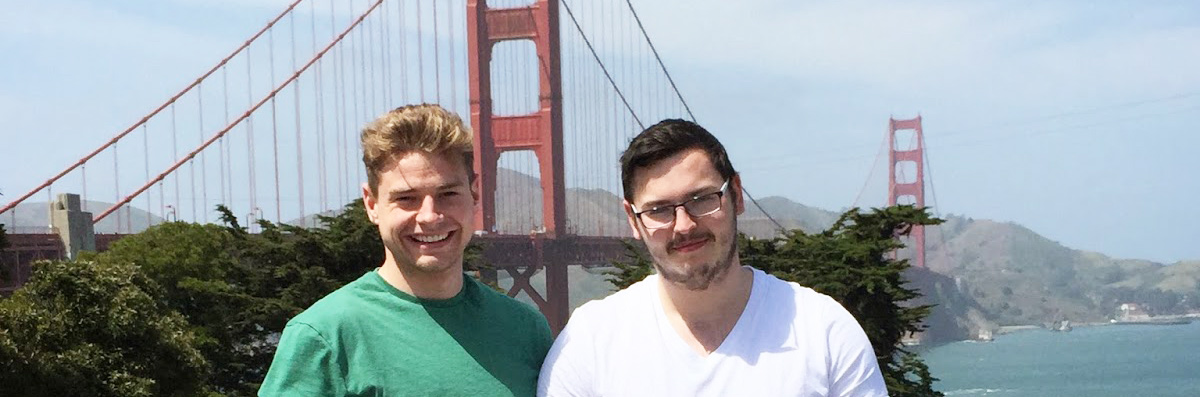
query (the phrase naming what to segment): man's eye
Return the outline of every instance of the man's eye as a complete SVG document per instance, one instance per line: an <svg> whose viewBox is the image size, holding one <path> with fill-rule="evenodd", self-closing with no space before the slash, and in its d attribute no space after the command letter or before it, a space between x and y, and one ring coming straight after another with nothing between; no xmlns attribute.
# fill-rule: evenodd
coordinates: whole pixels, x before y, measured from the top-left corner
<svg viewBox="0 0 1200 397"><path fill-rule="evenodd" d="M667 207L652 207L645 212L652 215L661 215L666 214L672 212L673 207Z"/></svg>

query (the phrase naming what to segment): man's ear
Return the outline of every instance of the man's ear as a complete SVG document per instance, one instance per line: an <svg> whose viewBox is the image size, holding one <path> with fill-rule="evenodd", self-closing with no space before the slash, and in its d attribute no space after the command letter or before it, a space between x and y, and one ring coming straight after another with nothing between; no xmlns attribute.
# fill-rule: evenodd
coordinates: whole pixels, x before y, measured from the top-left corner
<svg viewBox="0 0 1200 397"><path fill-rule="evenodd" d="M361 185L362 196L365 210L369 220L374 224L378 224L376 210L377 200L374 194L372 194L371 189L367 182Z"/></svg>
<svg viewBox="0 0 1200 397"><path fill-rule="evenodd" d="M469 186L472 198L475 206L478 207L480 203L481 179L473 175L470 179Z"/></svg>
<svg viewBox="0 0 1200 397"><path fill-rule="evenodd" d="M623 200L623 207L627 216L627 220L631 229L634 238L640 240L642 239L641 232L638 227L638 223L635 215L634 214L632 205L627 201Z"/></svg>
<svg viewBox="0 0 1200 397"><path fill-rule="evenodd" d="M736 215L742 215L745 210L745 196L743 195L742 184L740 178L740 174L735 173L730 181L730 188L729 186L730 193L735 202L736 210Z"/></svg>

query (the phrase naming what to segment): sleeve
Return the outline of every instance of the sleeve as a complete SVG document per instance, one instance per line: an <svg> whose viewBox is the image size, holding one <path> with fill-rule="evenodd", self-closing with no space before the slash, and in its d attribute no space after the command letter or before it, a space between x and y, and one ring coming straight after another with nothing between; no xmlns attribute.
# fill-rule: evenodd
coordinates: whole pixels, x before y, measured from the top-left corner
<svg viewBox="0 0 1200 397"><path fill-rule="evenodd" d="M582 397L594 395L592 381L594 372L588 365L594 362L592 341L588 336L588 327L582 325L587 314L586 306L578 308L552 345L541 368L538 382L537 395L541 397Z"/></svg>
<svg viewBox="0 0 1200 397"><path fill-rule="evenodd" d="M341 396L346 394L343 368L326 339L308 324L300 323L291 323L284 329L271 365L258 393L260 397L281 396Z"/></svg>
<svg viewBox="0 0 1200 397"><path fill-rule="evenodd" d="M861 326L853 316L839 304L830 298L834 306L831 311L833 319L828 337L832 361L830 371L831 381L830 396L888 396L888 391L872 347L868 338Z"/></svg>

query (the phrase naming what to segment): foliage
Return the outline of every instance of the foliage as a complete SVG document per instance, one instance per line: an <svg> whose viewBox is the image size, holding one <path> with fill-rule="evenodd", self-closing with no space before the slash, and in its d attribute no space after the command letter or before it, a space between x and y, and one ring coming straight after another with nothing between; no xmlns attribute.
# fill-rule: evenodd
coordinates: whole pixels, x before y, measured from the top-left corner
<svg viewBox="0 0 1200 397"><path fill-rule="evenodd" d="M930 312L931 306L905 304L920 294L907 286L902 274L909 266L906 260L893 260L890 254L903 246L898 237L908 234L913 225L933 225L941 222L923 210L910 206L895 206L862 213L856 208L845 212L828 230L815 234L806 234L799 230L790 231L778 238L757 240L741 235L738 240L739 257L742 263L749 264L784 280L796 282L832 297L843 305L859 321L873 346L890 393L894 396L919 396L942 395L932 389L933 378L927 367L915 353L903 349L900 341L903 336L923 329L921 322ZM622 288L642 279L651 270L650 262L630 247L629 262L617 264L618 269L609 280L615 285Z"/></svg>
<svg viewBox="0 0 1200 397"><path fill-rule="evenodd" d="M257 233L251 233L226 207L217 207L224 225L205 225L174 222L161 224L114 242L104 254L83 253L79 261L39 265L30 282L11 298L0 302L0 383L6 396L11 389L15 395L213 395L254 396L274 356L275 342L287 321L329 293L378 266L384 261L384 250L377 226L369 221L361 201L355 201L333 216L319 216L320 227L305 228L259 220ZM471 244L464 255L466 271L486 269L479 244Z"/></svg>
<svg viewBox="0 0 1200 397"><path fill-rule="evenodd" d="M128 236L114 243L109 250L94 257L99 262L137 266L160 287L156 295L164 305L183 315L196 337L196 346L210 365L206 369L207 381L216 392L230 396L254 395L274 356L275 340L289 319L337 288L356 279L383 262L383 247L377 227L369 221L360 200L347 205L335 216L318 216L321 227L305 228L259 220L259 233L250 233L226 207L217 206L224 226L176 222L157 225L139 234ZM478 267L481 250L476 244L468 247L465 260Z"/></svg>
<svg viewBox="0 0 1200 397"><path fill-rule="evenodd" d="M382 248L377 229L369 222L360 204L351 202L339 215L319 218L325 227L309 229L259 220L260 233L249 233L223 205L216 208L226 226L192 224L180 222L165 223L115 242L109 250L97 256L100 261L136 265L162 287L161 298L165 304L181 313L198 336L198 347L211 364L209 382L216 391L228 395L254 395L274 355L274 339L289 319L328 293L356 278L382 262Z"/></svg>
<svg viewBox="0 0 1200 397"><path fill-rule="evenodd" d="M246 244L246 237L221 226L172 222L157 225L139 234L128 236L114 243L109 250L96 256L98 262L136 266L161 287L159 298L163 304L182 314L197 337L197 347L211 365L209 382L217 391L237 395L254 393L255 368L269 362L271 353L264 342L270 335L262 325L270 315L286 318L286 312L277 309L276 298L254 293L262 269L234 255L237 248Z"/></svg>
<svg viewBox="0 0 1200 397"><path fill-rule="evenodd" d="M4 260L6 256L0 255L0 285L7 283L5 282L10 276L10 270ZM4 224L0 224L0 254L3 254L9 246L9 243L7 239L7 232Z"/></svg>
<svg viewBox="0 0 1200 397"><path fill-rule="evenodd" d="M44 396L86 395L91 396L170 396L201 395L207 392L203 383L207 367L204 358L194 346L198 338L188 330L186 321L158 300L158 286L133 265L82 261L53 261L35 263L32 280L12 296L0 302L0 385L4 385L5 395Z"/></svg>
<svg viewBox="0 0 1200 397"><path fill-rule="evenodd" d="M612 261L612 266L617 269L611 272L605 279L609 282L618 290L624 289L648 276L654 272L651 260L647 258L643 252L632 242L628 240L621 240L626 249L625 257L627 261Z"/></svg>
<svg viewBox="0 0 1200 397"><path fill-rule="evenodd" d="M1187 312L1200 309L1200 286L1197 286L1197 291L1186 293L1181 293L1173 291L1166 291L1155 288L1138 288L1116 287L1107 289L1102 292L1103 303L1106 308L1117 308L1124 303L1137 303L1141 309L1152 315L1162 315L1176 313ZM1117 316L1116 309L1110 315Z"/></svg>

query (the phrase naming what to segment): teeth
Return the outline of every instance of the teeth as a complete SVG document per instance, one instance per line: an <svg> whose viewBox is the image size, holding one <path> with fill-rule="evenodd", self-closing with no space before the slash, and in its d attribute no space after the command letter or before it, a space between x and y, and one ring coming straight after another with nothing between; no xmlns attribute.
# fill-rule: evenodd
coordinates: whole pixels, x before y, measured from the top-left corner
<svg viewBox="0 0 1200 397"><path fill-rule="evenodd" d="M443 234L433 235L416 235L412 236L415 240L426 243L429 243L441 241L447 238L450 235L447 233Z"/></svg>

